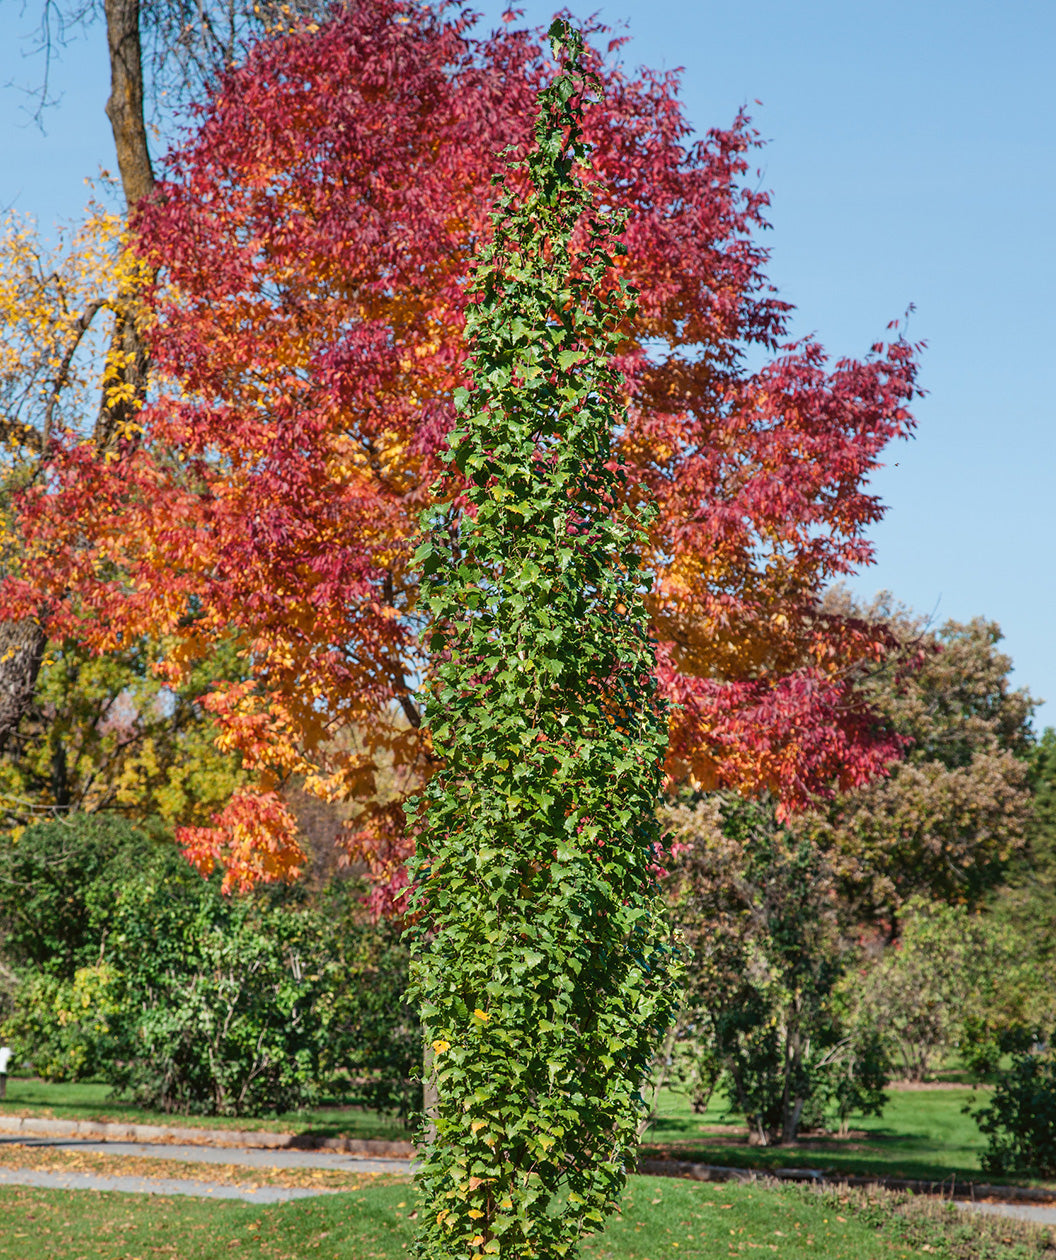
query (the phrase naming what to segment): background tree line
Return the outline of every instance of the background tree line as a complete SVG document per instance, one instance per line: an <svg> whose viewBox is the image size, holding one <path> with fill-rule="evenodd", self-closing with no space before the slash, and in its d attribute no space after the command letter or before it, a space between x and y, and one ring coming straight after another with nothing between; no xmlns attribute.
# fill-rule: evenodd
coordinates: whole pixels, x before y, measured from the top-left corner
<svg viewBox="0 0 1056 1260"><path fill-rule="evenodd" d="M1053 731L1036 740L1030 725L1033 700L1009 684L1010 659L998 650L999 628L983 620L932 628L884 598L861 613L888 620L904 647L901 666L876 673L865 683L905 743L905 753L886 776L781 823L766 798L750 801L727 794L684 794L662 811L672 843L671 906L692 953L688 997L669 1067L701 1108L720 1082L762 1143L789 1141L804 1127L844 1125L850 1113L880 1112L887 1079L923 1080L930 1071L956 1058L980 1081L998 1071L1004 1056L1048 1045L1056 1028L1056 993L1053 989Z"/></svg>
<svg viewBox="0 0 1056 1260"><path fill-rule="evenodd" d="M1056 1027L1056 999L1050 982L1056 946L1056 732L1032 736L1030 695L1011 686L997 626L982 620L932 629L885 598L859 613L889 620L903 644L902 662L867 679L878 705L908 742L890 776L780 823L772 799L679 790L670 795L659 816L669 841L668 911L687 948L687 989L678 1024L655 1068L654 1084L683 1089L700 1109L718 1089L746 1119L757 1142L787 1142L806 1130L846 1127L854 1114L879 1112L891 1077L918 1080L955 1057L980 1079L991 1079L1009 1056L1049 1042ZM133 777L123 797L78 790L66 807L55 801L48 776L21 779L21 800L34 805L3 845L0 890L8 1011L4 1032L40 1074L63 1080L90 1074L163 1109L268 1112L325 1095L415 1114L420 1033L414 1013L399 1002L407 977L400 922L368 915L359 882L334 864L332 842L343 818L292 792L319 857L305 882L230 898L189 868L170 843L173 820L204 805L170 786L192 748L208 750L208 713L135 693L125 677L118 694L125 729L137 730L137 703L145 706L154 778ZM75 687L40 689L42 741L52 720L80 751L70 783L106 781L112 746L99 735L98 675L88 667ZM4 755L0 773L14 775L32 750L27 746ZM215 770L219 782L238 768L230 761ZM69 682L67 664L48 665ZM22 828L43 812L56 818Z"/></svg>

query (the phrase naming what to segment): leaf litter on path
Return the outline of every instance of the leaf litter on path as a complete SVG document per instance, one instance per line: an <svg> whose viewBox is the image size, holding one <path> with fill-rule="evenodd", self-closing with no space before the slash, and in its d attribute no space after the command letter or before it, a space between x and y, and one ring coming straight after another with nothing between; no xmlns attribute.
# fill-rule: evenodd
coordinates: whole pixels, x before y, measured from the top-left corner
<svg viewBox="0 0 1056 1260"><path fill-rule="evenodd" d="M303 1189L355 1190L368 1185L394 1184L406 1179L395 1174L355 1172L338 1169L264 1167L246 1167L235 1164L195 1162L136 1155L113 1155L105 1153L17 1143L5 1143L0 1146L0 1167L23 1168L45 1171L86 1173L105 1176L137 1176L152 1179L180 1179L243 1187L272 1186Z"/></svg>

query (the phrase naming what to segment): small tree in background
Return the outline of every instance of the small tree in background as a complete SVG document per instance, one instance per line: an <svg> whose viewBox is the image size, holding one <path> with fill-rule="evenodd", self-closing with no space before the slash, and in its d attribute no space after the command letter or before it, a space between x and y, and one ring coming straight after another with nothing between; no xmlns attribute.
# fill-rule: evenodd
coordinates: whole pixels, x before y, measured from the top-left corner
<svg viewBox="0 0 1056 1260"><path fill-rule="evenodd" d="M674 1056L680 1083L700 1111L718 1085L746 1118L754 1142L764 1145L794 1141L801 1130L835 1122L844 1130L850 1113L879 1114L886 1101L887 1057L875 1030L864 1021L851 1022L840 989L852 952L842 932L832 873L824 857L809 840L776 822L772 801L745 801L730 794L714 794L665 808L662 817L675 859L669 882L673 918L684 932L690 963Z"/></svg>
<svg viewBox="0 0 1056 1260"><path fill-rule="evenodd" d="M1027 1048L1035 1036L1046 1030L1053 1013L1050 984L1031 955L1029 936L1019 935L998 917L919 898L905 904L902 936L856 983L853 996L857 1012L868 1024L881 1028L906 1079L922 1081L936 1062L956 1048L966 1066L980 1077L996 1071L1003 1053Z"/></svg>
<svg viewBox="0 0 1056 1260"><path fill-rule="evenodd" d="M442 769L428 787L414 872L419 923L413 976L435 1057L438 1098L434 1134L423 1157L417 1255L433 1260L482 1254L521 1258L571 1256L580 1237L599 1228L617 1202L636 1143L640 1088L655 1042L672 1015L671 968L651 868L658 836L655 814L667 734L642 596L646 581L636 559L644 539L612 441L624 417L622 377L611 365L632 312L632 298L615 273L620 218L602 213L580 171L588 162L580 131L584 98L600 82L582 67L582 38L559 19L549 32L564 68L540 94L534 147L501 177L493 243L482 250L467 322L473 389L460 391L462 424L451 436L446 502L428 514L428 537L416 556L425 576L437 665L429 688L428 719Z"/></svg>
<svg viewBox="0 0 1056 1260"><path fill-rule="evenodd" d="M798 820L795 830L810 835L829 859L850 918L880 924L894 939L903 905L914 896L978 906L1023 848L1031 815L1028 759L1033 738L1030 722L1035 703L1027 690L1013 688L1011 657L1000 650L1002 635L999 625L980 616L965 624L950 621L931 630L924 619L881 594L868 606L857 605L839 588L828 593L820 606L821 612L887 626L901 646L902 663L917 668L897 668L899 653L861 682L873 707L905 743L905 758L891 766L889 774L844 793Z"/></svg>

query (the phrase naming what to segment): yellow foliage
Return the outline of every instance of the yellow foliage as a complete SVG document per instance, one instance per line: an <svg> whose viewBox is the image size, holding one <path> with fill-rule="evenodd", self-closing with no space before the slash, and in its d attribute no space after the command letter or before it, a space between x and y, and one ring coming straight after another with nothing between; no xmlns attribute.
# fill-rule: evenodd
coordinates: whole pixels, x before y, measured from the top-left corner
<svg viewBox="0 0 1056 1260"><path fill-rule="evenodd" d="M126 365L119 351L108 347L110 329L117 314L144 326L149 316L139 297L149 279L149 268L132 252L127 224L122 218L92 203L79 227L61 232L50 249L42 243L29 220L10 214L0 224L0 413L3 419L2 436L11 454L34 452L61 426L89 436L103 396L109 404L132 400L121 378Z"/></svg>
<svg viewBox="0 0 1056 1260"><path fill-rule="evenodd" d="M145 644L119 654L93 658L84 653L53 647L41 668L34 709L23 720L18 739L0 760L0 816L6 829L18 826L27 819L40 820L68 807L85 812L114 811L133 819L159 818L170 827L205 824L246 780L238 758L216 748L214 726L195 699L217 672L229 667L214 656L183 681L182 689L167 688L146 666L151 651Z"/></svg>

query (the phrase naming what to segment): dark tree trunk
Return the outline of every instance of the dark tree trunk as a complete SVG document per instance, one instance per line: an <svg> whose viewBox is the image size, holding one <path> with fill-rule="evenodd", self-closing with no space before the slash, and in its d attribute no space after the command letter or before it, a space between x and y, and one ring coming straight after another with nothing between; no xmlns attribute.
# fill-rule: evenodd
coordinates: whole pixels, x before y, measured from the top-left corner
<svg viewBox="0 0 1056 1260"><path fill-rule="evenodd" d="M111 124L123 189L130 216L142 198L151 192L155 182L150 158L144 114L144 89L140 31L140 0L104 0L111 73L111 93L106 106L106 112Z"/></svg>
<svg viewBox="0 0 1056 1260"><path fill-rule="evenodd" d="M68 768L65 750L61 743L56 743L52 753L50 767L51 788L54 803L59 811L68 812L71 802L71 796L69 787Z"/></svg>
<svg viewBox="0 0 1056 1260"><path fill-rule="evenodd" d="M46 646L46 636L38 623L30 618L17 621L0 622L0 753L6 747L31 703L34 689Z"/></svg>
<svg viewBox="0 0 1056 1260"><path fill-rule="evenodd" d="M140 0L104 0L111 73L111 92L105 109L111 125L125 199L130 221L139 202L153 190L155 182L149 150L144 111L144 85L140 28ZM116 365L106 379L94 439L97 450L107 451L119 437L131 438L135 431L136 415L145 397L149 364L147 350L131 312L118 311L111 339L111 362ZM108 391L117 389L119 400L110 405L107 400Z"/></svg>

